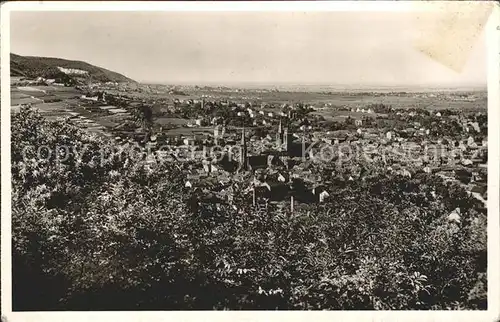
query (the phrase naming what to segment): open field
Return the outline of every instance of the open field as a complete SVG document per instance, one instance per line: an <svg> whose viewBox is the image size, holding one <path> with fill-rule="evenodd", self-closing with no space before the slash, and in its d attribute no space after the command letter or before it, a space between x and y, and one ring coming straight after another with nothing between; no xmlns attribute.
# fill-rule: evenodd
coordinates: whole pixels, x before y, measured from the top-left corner
<svg viewBox="0 0 500 322"><path fill-rule="evenodd" d="M76 98L81 95L79 91L74 88L66 87L44 86L22 86L11 88L11 105L30 104L36 104L54 100L68 100Z"/></svg>
<svg viewBox="0 0 500 322"><path fill-rule="evenodd" d="M22 97L24 98L19 98L11 100L11 105L32 104L36 104L43 103L43 100L39 99L35 97Z"/></svg>
<svg viewBox="0 0 500 322"><path fill-rule="evenodd" d="M155 123L159 124L160 125L166 125L168 124L173 125L177 125L181 126L186 125L189 123L189 120L180 118L161 117L160 117L159 117L155 119Z"/></svg>
<svg viewBox="0 0 500 322"><path fill-rule="evenodd" d="M359 107L371 104L382 104L389 105L395 108L426 108L435 110L446 109L456 109L473 110L485 108L487 103L486 91L472 91L462 92L444 91L422 92L397 92L396 88L393 92L363 92L359 91L317 92L291 92L283 91L277 92L257 90L210 90L198 89L182 90L186 95L169 94L168 90L154 89L153 90L125 91L114 90L109 92L115 94L129 94L138 99L166 100L171 101L176 99L183 100L198 100L204 97L210 101L223 100L227 99L237 102L245 102L279 104L297 102L303 102L312 105L319 105L330 104L334 106Z"/></svg>
<svg viewBox="0 0 500 322"><path fill-rule="evenodd" d="M180 135L189 136L195 134L213 134L213 128L211 127L201 127L191 128L184 127L180 128L170 129L165 132L169 135Z"/></svg>
<svg viewBox="0 0 500 322"><path fill-rule="evenodd" d="M44 89L39 86L31 87L33 86L21 86L17 88L19 91L32 92L38 92L47 93L47 90Z"/></svg>
<svg viewBox="0 0 500 322"><path fill-rule="evenodd" d="M348 116L354 119L360 119L364 117L370 117L374 118L381 115L381 114L374 113L370 114L368 113L356 112L340 110L335 110L326 108L315 111L316 112L312 112L313 115L318 115L323 116L326 120L331 121L336 121L341 122L347 118Z"/></svg>
<svg viewBox="0 0 500 322"><path fill-rule="evenodd" d="M376 104L378 103L391 105L395 107L427 107L436 109L453 108L477 108L476 103L486 104L486 91L482 92L468 92L464 94L472 94L470 100L462 98L449 99L449 94L454 94L453 92L419 93L383 93L371 92L363 93L346 91L342 92L321 93L317 92L265 92L249 91L245 92L223 91L210 91L194 90L192 91L186 91L187 96L181 95L177 95L165 94L166 97L181 99L200 99L200 97L205 96L210 100L229 98L233 100L250 101L260 101L268 103L276 103L307 102L307 104L331 103L333 105L346 105L352 107L369 104Z"/></svg>

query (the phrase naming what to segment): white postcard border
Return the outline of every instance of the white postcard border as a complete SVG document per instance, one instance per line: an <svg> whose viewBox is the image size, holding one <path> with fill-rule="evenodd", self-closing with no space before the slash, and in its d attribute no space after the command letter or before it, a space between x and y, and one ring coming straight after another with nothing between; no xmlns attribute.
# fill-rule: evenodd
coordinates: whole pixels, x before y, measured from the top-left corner
<svg viewBox="0 0 500 322"><path fill-rule="evenodd" d="M427 6L416 2L394 1L347 1L249 2L94 2L41 2L9 2L2 4L1 17L1 90L2 94L1 125L2 132L1 139L1 205L2 209L1 228L1 265L2 315L8 321L85 321L94 320L111 321L115 320L126 321L234 321L301 321L305 319L314 320L389 321L491 321L500 319L500 290L499 286L500 268L499 212L500 128L497 123L500 118L500 66L499 62L500 54L500 9L496 5L486 27L488 46L488 119L489 123L488 142L489 149L488 154L488 311L314 311L310 312L298 311L231 311L227 312L213 311L189 311L65 312L12 312L11 305L11 216L10 135L10 38L10 11L133 11L137 10L148 11L162 10L179 11L372 11L395 11L426 10Z"/></svg>

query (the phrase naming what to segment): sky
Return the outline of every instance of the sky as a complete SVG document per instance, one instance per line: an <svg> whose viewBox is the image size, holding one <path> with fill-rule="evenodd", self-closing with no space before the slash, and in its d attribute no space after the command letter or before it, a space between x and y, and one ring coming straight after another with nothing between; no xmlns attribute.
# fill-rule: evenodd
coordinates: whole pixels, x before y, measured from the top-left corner
<svg viewBox="0 0 500 322"><path fill-rule="evenodd" d="M477 41L462 72L458 73L436 62L414 49L413 42L416 36L416 30L409 13L398 12L198 12L12 12L11 17L11 52L22 55L54 57L83 61L121 73L137 81L151 83L230 84L246 83L267 84L310 84L359 86L482 86L486 84L486 48L484 31Z"/></svg>

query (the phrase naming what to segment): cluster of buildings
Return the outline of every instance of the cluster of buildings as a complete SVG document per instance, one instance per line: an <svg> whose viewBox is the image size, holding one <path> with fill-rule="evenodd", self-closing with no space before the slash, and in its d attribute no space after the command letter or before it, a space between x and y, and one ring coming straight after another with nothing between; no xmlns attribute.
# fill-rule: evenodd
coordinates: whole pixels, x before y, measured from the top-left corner
<svg viewBox="0 0 500 322"><path fill-rule="evenodd" d="M263 202L289 202L292 209L296 202L313 203L323 202L329 195L327 189L321 182L320 178L306 175L300 165L306 162L302 152L305 142L299 142L280 121L276 132L273 148L257 149L255 145L250 145L248 132L245 128L241 128L240 141L235 145L226 145L217 156L200 153L186 176L186 188L194 191L199 201L208 200L218 203L231 203L232 194L227 191L234 191L234 185L238 185L253 205ZM214 131L214 136L219 140L224 134L224 127L218 126ZM206 189L206 182L211 182L212 189Z"/></svg>
<svg viewBox="0 0 500 322"><path fill-rule="evenodd" d="M326 200L334 187L321 178L319 170L336 163L353 168L345 180L362 180L364 171L354 171L359 164L366 168L382 168L391 173L411 177L417 172L433 173L451 181L459 182L479 198L486 198L487 150L486 135L476 119L466 116L446 115L440 112L431 112L429 116L443 123L449 120L460 124L461 142L447 136L437 137L431 128L418 121L419 114L413 111L389 110L385 118L398 120L407 125L403 128L389 128L363 122L363 118L354 120L354 130L350 127L344 130L328 131L302 124L303 118L312 118L306 113L297 118L295 107L285 105L277 108L266 104L231 103L226 100L214 103L203 98L197 100L178 100L166 106L174 110L181 104L196 105L201 112L217 106L222 106L232 111L229 117L215 116L209 112L185 125L171 131L158 130L146 139L142 138L145 150L154 152L148 162L174 162L186 170L185 189L192 192L197 202L224 203L231 204L236 190L242 191L250 204L274 202L289 204L291 208L298 203L320 203ZM107 97L105 93L94 96L80 98L89 105L96 104L98 109L126 118L130 108L120 108L107 104ZM133 127L126 131L122 125L120 129L126 137L116 138L119 142L129 142L141 140L141 133L134 133ZM360 107L350 112L367 114L370 119L377 118L373 109ZM334 150L330 159L319 157L326 146ZM361 156L346 156L343 147L350 146L349 151L362 151ZM124 98L131 109L144 102ZM236 127L239 121L228 125L230 118L251 120ZM184 148L184 155L177 153ZM263 127L266 131L260 132Z"/></svg>

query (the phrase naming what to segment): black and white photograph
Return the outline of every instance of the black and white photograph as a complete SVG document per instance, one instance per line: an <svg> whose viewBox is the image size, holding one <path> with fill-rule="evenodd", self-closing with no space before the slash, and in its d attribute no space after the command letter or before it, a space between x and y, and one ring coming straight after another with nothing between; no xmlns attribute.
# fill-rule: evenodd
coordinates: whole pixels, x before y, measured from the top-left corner
<svg viewBox="0 0 500 322"><path fill-rule="evenodd" d="M40 1L41 10L8 10L8 28L2 20L2 303L8 312L113 311L476 311L498 311L498 270L498 249L488 246L498 242L498 209L498 153L498 114L498 101L498 92L491 95L490 70L498 70L498 53L489 53L494 5L468 4L487 8L474 15L459 14L453 29L457 39L467 37L467 48L454 55L454 63L439 56L454 43L433 39L434 47L422 48L422 29L418 3L405 10L358 10L290 10L291 3L276 4L277 11L246 3L253 10L224 9L222 2L213 7L189 4L190 10L143 10L99 10L100 4L82 4L82 10L70 10L69 1L58 10L47 10ZM466 31L479 19L475 33ZM496 65L491 68L491 56L497 57Z"/></svg>

